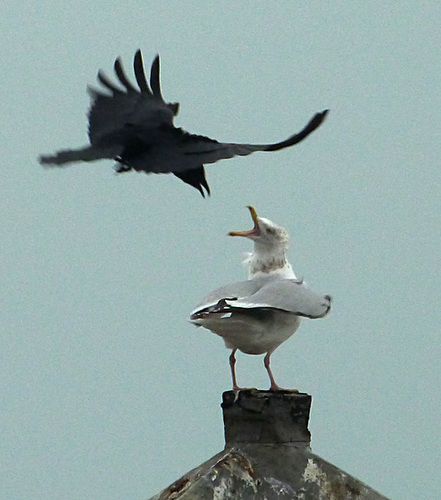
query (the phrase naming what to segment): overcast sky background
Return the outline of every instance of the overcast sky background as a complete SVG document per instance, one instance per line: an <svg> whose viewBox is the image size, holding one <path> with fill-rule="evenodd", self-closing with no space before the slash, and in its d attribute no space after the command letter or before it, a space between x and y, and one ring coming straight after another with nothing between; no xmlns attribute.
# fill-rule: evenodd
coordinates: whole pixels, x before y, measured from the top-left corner
<svg viewBox="0 0 441 500"><path fill-rule="evenodd" d="M241 261L251 242L226 237L228 231L252 228L246 205L254 205L259 214L287 228L291 235L290 262L315 290L334 296L332 315L321 320L309 321L271 357L277 383L313 394L311 427L313 451L392 499L438 499L441 488L439 469L440 361L441 131L441 4L437 2L234 2L75 1L4 1L0 25L2 105L0 111L1 179L0 216L0 357L0 497L6 499L147 499L224 447L220 394L231 387L227 354L221 339L186 322L190 311L211 289L247 277ZM111 76L114 58L121 56L131 77L133 54L141 47L147 71L156 53L160 54L164 99L182 104L175 125L227 142L265 142L282 140L301 129L317 110L331 109L325 124L301 144L287 150L224 161L206 168L213 196L207 199L171 175L114 174L111 160L74 166L61 170L43 169L36 160L39 154L86 144L87 83L93 84L99 67ZM268 388L262 357L239 355L237 369L240 384Z"/></svg>

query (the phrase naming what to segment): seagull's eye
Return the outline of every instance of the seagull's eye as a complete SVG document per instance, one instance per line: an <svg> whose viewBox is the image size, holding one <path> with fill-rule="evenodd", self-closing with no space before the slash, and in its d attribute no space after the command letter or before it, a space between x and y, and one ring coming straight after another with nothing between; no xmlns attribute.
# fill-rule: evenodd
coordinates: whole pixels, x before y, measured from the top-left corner
<svg viewBox="0 0 441 500"><path fill-rule="evenodd" d="M269 234L275 234L275 230L272 228L266 228L266 233Z"/></svg>

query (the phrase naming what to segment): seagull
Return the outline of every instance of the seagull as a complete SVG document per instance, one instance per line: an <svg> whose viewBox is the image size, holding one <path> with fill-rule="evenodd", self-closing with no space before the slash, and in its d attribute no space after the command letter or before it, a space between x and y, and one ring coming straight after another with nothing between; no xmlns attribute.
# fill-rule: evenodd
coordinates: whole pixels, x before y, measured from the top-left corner
<svg viewBox="0 0 441 500"><path fill-rule="evenodd" d="M318 112L301 131L285 140L274 144L248 144L222 143L204 136L191 134L173 125L173 120L179 109L179 103L166 103L162 96L160 82L160 64L159 55L155 58L151 67L149 87L144 71L141 51L137 50L134 59L134 72L138 88L132 84L126 75L120 58L115 59L114 68L119 85L115 85L100 69L97 78L102 87L98 90L89 86L88 91L92 100L88 116L89 122L88 132L90 145L77 149L62 150L53 155L42 155L39 159L42 165L62 166L68 163L82 161L87 162L103 159L114 159L117 163L115 168L117 173L127 172L131 170L142 171L146 173L172 173L181 180L199 190L203 197L211 192L205 176L204 165L237 156L245 156L257 151L277 151L299 143L321 125L328 111Z"/></svg>
<svg viewBox="0 0 441 500"><path fill-rule="evenodd" d="M249 280L224 286L208 294L190 315L190 322L197 326L205 328L222 337L227 348L232 349L229 359L234 392L243 390L237 383L235 369L237 349L246 354L256 355L265 354L264 364L270 380L270 391L279 391L284 390L276 384L270 365L270 358L275 349L292 336L299 327L302 317L315 319L324 317L329 313L331 306L331 297L327 295L322 296L311 290L302 279L298 279L286 257L288 245L288 234L286 230L267 219L259 216L254 208L248 206L255 227L247 231L232 231L228 235L250 238L254 243L254 252L247 254L245 261L249 274Z"/></svg>

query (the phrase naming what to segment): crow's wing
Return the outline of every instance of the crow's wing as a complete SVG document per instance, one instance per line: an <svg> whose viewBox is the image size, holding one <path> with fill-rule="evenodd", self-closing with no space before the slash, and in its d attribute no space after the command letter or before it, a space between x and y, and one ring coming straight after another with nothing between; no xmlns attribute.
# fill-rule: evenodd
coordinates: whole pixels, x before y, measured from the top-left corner
<svg viewBox="0 0 441 500"><path fill-rule="evenodd" d="M182 155L188 159L195 158L198 162L203 164L212 163L222 159L227 159L236 156L245 156L257 151L277 151L297 144L303 140L321 125L329 110L324 111L316 114L302 130L298 133L281 142L269 144L251 144L223 143L201 136L194 136L188 133L185 141L181 141Z"/></svg>
<svg viewBox="0 0 441 500"><path fill-rule="evenodd" d="M154 129L163 125L173 126L173 118L178 112L178 103L166 103L162 97L160 85L160 68L159 55L155 59L151 67L150 80L150 88L147 82L143 66L141 51L137 50L134 59L134 71L139 90L130 82L125 73L120 58L116 59L114 66L115 73L122 88L110 81L103 72L99 71L97 79L105 89L97 89L89 87L89 92L93 100L89 113L89 138L92 146L102 146L120 142L125 139L127 125L139 127L143 129Z"/></svg>
<svg viewBox="0 0 441 500"><path fill-rule="evenodd" d="M192 134L168 124L164 124L154 130L150 128L148 131L141 126L126 127L125 131L121 130L121 134L125 133L123 151L115 158L126 167L122 171L133 169L150 173L172 173L179 178L197 189L204 196L204 188L210 195L210 190L205 177L204 164L208 164L237 156L245 156L257 151L275 151L295 145L304 139L322 124L328 110L316 114L300 132L279 143L255 145L251 144L222 143L204 136Z"/></svg>
<svg viewBox="0 0 441 500"><path fill-rule="evenodd" d="M316 114L304 128L298 133L281 142L270 144L256 144L222 143L204 136L191 134L181 129L168 125L163 125L154 130L150 129L147 137L144 127L126 127L126 132L131 136L125 140L125 147L118 160L130 167L140 171L159 173L173 173L178 176L184 172L201 167L201 166L237 156L245 156L257 151L275 151L295 145L304 139L316 129L323 122L328 110Z"/></svg>

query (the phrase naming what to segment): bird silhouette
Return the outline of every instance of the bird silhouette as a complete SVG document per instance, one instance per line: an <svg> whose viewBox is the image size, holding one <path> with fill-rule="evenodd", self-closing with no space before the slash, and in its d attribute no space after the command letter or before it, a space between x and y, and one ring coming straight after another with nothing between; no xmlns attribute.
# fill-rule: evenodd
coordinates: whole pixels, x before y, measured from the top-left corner
<svg viewBox="0 0 441 500"><path fill-rule="evenodd" d="M134 71L138 89L133 85L127 77L120 59L115 60L114 69L121 87L116 85L100 70L97 78L103 89L88 88L92 101L88 116L89 120L88 132L90 145L77 149L62 150L52 155L40 155L40 163L46 165L61 166L68 163L82 161L87 162L103 159L113 159L117 161L116 171L120 173L134 170L149 173L172 173L181 180L199 190L202 195L211 194L205 175L204 165L237 156L245 156L257 151L276 151L295 145L304 139L322 124L328 110L316 113L305 127L299 132L280 142L269 144L255 144L223 143L201 135L191 134L180 128L174 127L173 120L178 113L179 103L166 103L162 96L160 82L160 61L158 55L153 61L150 74L150 87L147 81L143 66L141 51L137 50L134 59Z"/></svg>

